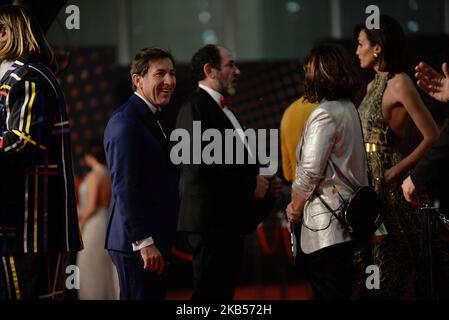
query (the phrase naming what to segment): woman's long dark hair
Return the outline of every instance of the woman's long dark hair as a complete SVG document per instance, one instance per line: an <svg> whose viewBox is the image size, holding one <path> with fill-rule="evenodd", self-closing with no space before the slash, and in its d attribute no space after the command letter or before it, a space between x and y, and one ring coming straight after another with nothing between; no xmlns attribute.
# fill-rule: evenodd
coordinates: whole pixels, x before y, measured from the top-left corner
<svg viewBox="0 0 449 320"><path fill-rule="evenodd" d="M399 22L390 16L384 15L380 15L380 29L367 29L364 24L356 26L355 30L355 37L357 38L362 30L366 33L368 40L372 46L379 44L382 50L379 56L379 71L387 71L393 73L398 73L403 72L406 66L406 38L403 30Z"/></svg>

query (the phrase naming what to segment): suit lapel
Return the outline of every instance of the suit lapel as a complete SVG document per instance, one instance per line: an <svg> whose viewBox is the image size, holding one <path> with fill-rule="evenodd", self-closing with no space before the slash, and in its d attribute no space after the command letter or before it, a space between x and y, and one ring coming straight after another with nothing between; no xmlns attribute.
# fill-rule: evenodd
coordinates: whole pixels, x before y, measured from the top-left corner
<svg viewBox="0 0 449 320"><path fill-rule="evenodd" d="M234 129L234 127L229 119L214 99L204 90L198 87L196 93L200 102L199 106L202 110L201 111L202 114L207 114L208 119L215 119L218 125L216 129Z"/></svg>
<svg viewBox="0 0 449 320"><path fill-rule="evenodd" d="M228 117L214 99L204 90L198 87L196 93L198 101L198 107L201 114L205 116L205 121L214 128L219 130L225 137L225 130L230 129L235 130L234 126ZM248 150L245 146L244 150L245 154L245 159L249 158ZM238 119L234 114L242 129L245 130ZM256 168L259 166L250 165L246 165ZM253 149L252 152L256 152Z"/></svg>
<svg viewBox="0 0 449 320"><path fill-rule="evenodd" d="M168 153L169 151L169 147L167 139L164 136L162 130L159 126L157 122L156 118L148 106L141 98L134 94L133 94L130 99L131 104L136 114L138 119L143 122L144 126L151 132L153 136L154 135Z"/></svg>

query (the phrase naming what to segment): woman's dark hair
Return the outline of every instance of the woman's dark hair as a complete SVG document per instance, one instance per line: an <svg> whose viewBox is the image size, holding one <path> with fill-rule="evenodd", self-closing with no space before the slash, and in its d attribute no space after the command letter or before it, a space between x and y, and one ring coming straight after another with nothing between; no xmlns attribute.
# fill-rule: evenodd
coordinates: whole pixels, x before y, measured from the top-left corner
<svg viewBox="0 0 449 320"><path fill-rule="evenodd" d="M204 65L209 64L214 68L220 70L220 65L221 61L220 52L218 46L212 44L208 44L199 49L193 56L191 60L191 69L192 77L195 82L201 81L201 80L205 79L205 75L203 69Z"/></svg>
<svg viewBox="0 0 449 320"><path fill-rule="evenodd" d="M105 153L102 140L100 139L93 139L87 143L87 146L85 152L86 155L90 155L92 156L98 161L102 164L105 165L107 164L106 159Z"/></svg>
<svg viewBox="0 0 449 320"><path fill-rule="evenodd" d="M372 46L379 44L382 50L379 56L379 71L385 71L393 73L393 74L402 72L406 66L406 38L403 30L399 22L390 16L385 15L381 15L379 21L380 22L379 29L368 29L364 23L355 27L355 38L357 39L361 31L365 32L368 40Z"/></svg>
<svg viewBox="0 0 449 320"><path fill-rule="evenodd" d="M325 44L314 48L304 62L304 66L305 78L304 82L305 98L309 101L313 103L319 102L323 99L330 100L351 100L356 93L360 85L360 77L358 71L346 50L342 46L334 44Z"/></svg>

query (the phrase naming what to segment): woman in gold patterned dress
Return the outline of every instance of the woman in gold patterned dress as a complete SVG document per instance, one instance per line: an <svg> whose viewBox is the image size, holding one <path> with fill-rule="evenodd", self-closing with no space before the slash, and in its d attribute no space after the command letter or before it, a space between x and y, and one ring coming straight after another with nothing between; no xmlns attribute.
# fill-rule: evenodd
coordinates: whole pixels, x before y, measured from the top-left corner
<svg viewBox="0 0 449 320"><path fill-rule="evenodd" d="M401 182L408 172L418 161L438 138L438 129L431 115L422 101L412 81L404 72L405 62L405 35L399 23L391 17L381 16L379 29L368 30L364 25L357 27L358 45L356 53L362 68L372 68L376 73L375 78L368 85L366 94L358 110L361 118L370 175L372 185L384 201L386 209L383 227L379 229L370 249L361 250L362 262L379 266L380 284L379 289L365 292L369 297L388 298L412 298L420 295L417 289L419 274L417 267L421 255L420 218L416 210L404 201L401 190ZM411 119L422 135L422 140L410 154L404 157L399 152L397 148L399 140L404 137L407 125ZM364 278L361 286L365 286Z"/></svg>

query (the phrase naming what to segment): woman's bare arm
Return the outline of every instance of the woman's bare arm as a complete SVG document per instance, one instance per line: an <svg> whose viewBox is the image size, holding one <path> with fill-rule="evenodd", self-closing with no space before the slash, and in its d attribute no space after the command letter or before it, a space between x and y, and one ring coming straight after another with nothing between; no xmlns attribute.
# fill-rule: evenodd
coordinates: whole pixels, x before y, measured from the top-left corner
<svg viewBox="0 0 449 320"><path fill-rule="evenodd" d="M411 80L408 76L401 76L393 86L392 91L396 100L403 105L412 120L423 137L423 138L416 148L405 158L393 167L386 171L384 177L387 184L394 181L412 169L429 148L437 141L439 134L438 128L430 113L424 104L416 88Z"/></svg>

